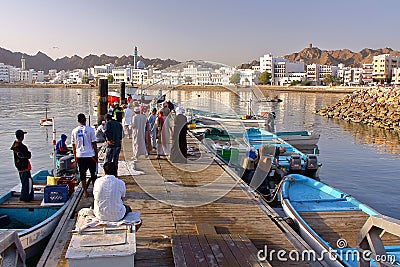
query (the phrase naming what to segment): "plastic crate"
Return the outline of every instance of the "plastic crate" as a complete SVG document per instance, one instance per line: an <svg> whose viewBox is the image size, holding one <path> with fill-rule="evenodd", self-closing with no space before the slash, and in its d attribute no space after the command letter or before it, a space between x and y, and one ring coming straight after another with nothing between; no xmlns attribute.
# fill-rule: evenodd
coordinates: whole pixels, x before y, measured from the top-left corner
<svg viewBox="0 0 400 267"><path fill-rule="evenodd" d="M68 199L68 185L47 185L44 189L44 203L59 203L66 202Z"/></svg>
<svg viewBox="0 0 400 267"><path fill-rule="evenodd" d="M222 158L227 159L229 159L231 155L231 150L229 149L224 149L223 147L221 154Z"/></svg>
<svg viewBox="0 0 400 267"><path fill-rule="evenodd" d="M76 183L78 181L73 177L62 177L57 180L57 185L68 185L68 196L69 196L74 192Z"/></svg>

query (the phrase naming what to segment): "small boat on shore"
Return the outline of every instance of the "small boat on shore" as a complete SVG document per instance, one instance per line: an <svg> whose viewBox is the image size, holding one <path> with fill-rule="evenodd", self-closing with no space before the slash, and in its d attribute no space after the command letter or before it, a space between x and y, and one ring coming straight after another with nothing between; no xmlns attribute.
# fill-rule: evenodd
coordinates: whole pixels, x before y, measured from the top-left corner
<svg viewBox="0 0 400 267"><path fill-rule="evenodd" d="M316 146L319 140L321 134L311 133L307 131L286 131L284 132L276 132L276 135L290 144L296 147L311 146Z"/></svg>
<svg viewBox="0 0 400 267"><path fill-rule="evenodd" d="M376 211L355 199L355 198L325 184L301 175L296 174L292 174L284 179L280 192L281 198L281 203L284 211L288 217L292 218L300 235L313 249L318 257L322 257L331 266L358 266L357 249L357 237L362 227L370 216L381 215ZM387 256L390 256L398 262L400 250L400 237L385 232L381 237L386 249ZM371 261L372 266L376 266L375 262Z"/></svg>

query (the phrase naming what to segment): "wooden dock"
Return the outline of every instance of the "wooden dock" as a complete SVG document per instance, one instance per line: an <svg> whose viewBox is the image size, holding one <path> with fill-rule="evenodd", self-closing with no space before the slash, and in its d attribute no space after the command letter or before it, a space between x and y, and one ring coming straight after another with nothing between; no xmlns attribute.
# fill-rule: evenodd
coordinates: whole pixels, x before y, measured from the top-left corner
<svg viewBox="0 0 400 267"><path fill-rule="evenodd" d="M198 260L208 256L210 250L204 246L204 242L218 242L219 250L228 250L224 259L215 258L217 265L223 266L234 261L228 257L236 256L236 265L241 266L240 262L248 262L250 266L307 266L310 264L302 261L291 261L283 262L276 259L276 252L272 258L262 262L257 260L257 251L268 247L268 251L284 250L288 253L293 250L301 250L310 249L306 243L267 205L263 204L262 200L230 170L223 162L216 159L194 138L188 135L188 146L194 147L196 151L193 155L189 155L188 164L174 164L164 158L156 159L156 155L152 154L147 158L141 158L136 163L135 169L143 172L143 175L131 175L132 169L132 145L130 139L123 139L123 151L120 158L119 176L126 184L127 192L125 202L135 211L140 211L143 224L137 234L137 252L135 256L135 266L192 266L194 258ZM43 266L69 266L65 258L65 252L68 246L68 239L65 244L60 258L42 262ZM91 206L93 200L89 197L81 200L78 208ZM196 263L200 266L212 266L213 262ZM210 248L215 248L215 244L209 243ZM312 266L322 266L318 262ZM212 251L215 257L216 252Z"/></svg>

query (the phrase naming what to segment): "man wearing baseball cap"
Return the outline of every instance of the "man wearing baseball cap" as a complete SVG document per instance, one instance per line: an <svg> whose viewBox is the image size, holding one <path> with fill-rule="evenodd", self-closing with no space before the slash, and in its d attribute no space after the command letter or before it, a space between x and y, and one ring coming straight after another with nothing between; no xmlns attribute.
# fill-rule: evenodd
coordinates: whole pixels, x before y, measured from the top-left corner
<svg viewBox="0 0 400 267"><path fill-rule="evenodd" d="M22 142L24 140L24 136L27 132L20 130L15 131L16 139L12 145L11 150L13 150L14 158L14 162L17 169L19 173L21 184L21 189L20 200L25 202L29 202L34 199L33 182L31 176L31 165L29 160L31 157L31 153L28 149Z"/></svg>

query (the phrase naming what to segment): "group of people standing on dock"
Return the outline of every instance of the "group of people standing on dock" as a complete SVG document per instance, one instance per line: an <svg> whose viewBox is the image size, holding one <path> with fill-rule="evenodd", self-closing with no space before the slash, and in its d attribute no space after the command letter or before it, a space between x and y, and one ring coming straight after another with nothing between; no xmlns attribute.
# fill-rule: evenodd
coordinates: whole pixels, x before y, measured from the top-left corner
<svg viewBox="0 0 400 267"><path fill-rule="evenodd" d="M146 157L155 149L158 159L169 155L171 162L176 162L185 163L187 156L187 144L186 140L187 122L186 116L184 116L184 111L181 107L175 108L171 101L165 101L160 109L153 108L146 117L147 107L134 102L124 105L120 108L119 103L114 103L114 107L110 107L108 116L114 120L121 123L123 130L123 136L132 139L132 158L135 162L141 155ZM97 131L97 136L102 134L98 132L104 132L104 139L106 139L105 135L106 131L105 126L100 126Z"/></svg>
<svg viewBox="0 0 400 267"><path fill-rule="evenodd" d="M104 117L104 121L98 127L96 131L86 124L86 117L83 113L77 116L78 126L71 131L72 154L77 164L84 197L88 196L88 185L93 182L94 214L101 220L117 221L123 219L131 209L122 203L126 190L124 182L117 178L119 156L124 136L132 140L132 160L137 161L141 155L147 157L155 148L158 160L161 156L168 156L171 162L187 163L187 143L186 139L187 125L187 119L182 108L175 108L171 102L164 102L162 107L158 110L154 107L148 116L145 115L147 111L145 107L132 102L121 107L116 103ZM18 129L15 133L16 139L11 148L14 153L14 159L15 165L18 170L21 182L21 193L20 200L28 202L34 200L33 185L30 161L31 153L23 143L26 132ZM98 142L105 142L106 146L104 165L105 175L97 179L98 157ZM69 152L66 142L67 134L62 134L56 145L56 153L64 156ZM87 181L86 173L89 169L90 177Z"/></svg>

